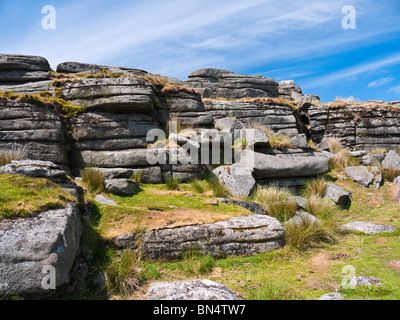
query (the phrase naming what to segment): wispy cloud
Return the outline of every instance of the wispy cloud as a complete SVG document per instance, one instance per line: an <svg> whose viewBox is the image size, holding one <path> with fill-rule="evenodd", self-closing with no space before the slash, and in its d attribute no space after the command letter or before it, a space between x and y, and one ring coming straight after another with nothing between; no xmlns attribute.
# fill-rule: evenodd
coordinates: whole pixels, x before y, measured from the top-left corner
<svg viewBox="0 0 400 320"><path fill-rule="evenodd" d="M375 88L383 86L389 83L395 80L394 79L393 77L384 77L371 82L368 84L368 88Z"/></svg>
<svg viewBox="0 0 400 320"><path fill-rule="evenodd" d="M315 87L332 83L343 79L347 79L351 78L356 79L354 77L359 75L372 72L386 67L400 64L400 54L395 54L376 61L365 63L335 72L311 79L303 86L307 88L310 87Z"/></svg>
<svg viewBox="0 0 400 320"><path fill-rule="evenodd" d="M392 87L391 86L390 91L397 94L400 94L400 84L397 86Z"/></svg>

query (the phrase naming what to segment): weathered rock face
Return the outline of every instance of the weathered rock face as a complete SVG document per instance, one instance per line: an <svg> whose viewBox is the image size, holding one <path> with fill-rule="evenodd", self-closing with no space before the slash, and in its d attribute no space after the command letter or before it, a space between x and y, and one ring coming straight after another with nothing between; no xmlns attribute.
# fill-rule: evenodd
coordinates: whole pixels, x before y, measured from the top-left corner
<svg viewBox="0 0 400 320"><path fill-rule="evenodd" d="M67 179L66 172L60 168L60 167L49 161L29 160L12 160L12 162L0 168L0 173L14 174L26 176L34 178L45 178L55 182L65 182Z"/></svg>
<svg viewBox="0 0 400 320"><path fill-rule="evenodd" d="M384 169L392 169L399 170L400 172L400 155L396 152L393 150L391 150L386 156L382 163Z"/></svg>
<svg viewBox="0 0 400 320"><path fill-rule="evenodd" d="M214 121L213 117L210 113L206 112L203 102L202 102L200 94L194 92L178 91L180 92L168 93L165 94L165 98L167 102L169 113L169 119L175 119L180 122L184 126L189 126L199 128L209 128L213 127Z"/></svg>
<svg viewBox="0 0 400 320"><path fill-rule="evenodd" d="M346 167L345 170L345 174L349 177L355 182L365 187L369 188L374 181L375 177L374 173L369 172L368 168L363 166L359 166L357 167Z"/></svg>
<svg viewBox="0 0 400 320"><path fill-rule="evenodd" d="M143 236L142 252L148 259L162 259L169 260L180 259L183 251L194 248L198 248L201 252L216 256L226 255L231 256L253 254L280 248L285 245L285 229L281 223L274 218L263 215L251 215L231 219L213 224L194 225L168 229L160 229L147 232Z"/></svg>
<svg viewBox="0 0 400 320"><path fill-rule="evenodd" d="M16 55L6 55L2 54L0 57L0 83L9 83L7 84L30 82L46 80L50 80L49 72L47 72L51 70L48 61L44 58L36 56Z"/></svg>
<svg viewBox="0 0 400 320"><path fill-rule="evenodd" d="M399 119L400 109L396 107L374 105L371 109L354 105L345 107L329 108L322 106L311 106L308 112L308 116L310 121L310 130L311 134L316 141L321 141L323 137L336 137L340 139L344 147L353 150L364 150L371 151L384 148L389 149L397 149L400 142L400 121Z"/></svg>
<svg viewBox="0 0 400 320"><path fill-rule="evenodd" d="M139 113L152 114L154 107L154 92L150 82L138 77L122 77L120 78L91 78L68 82L62 85L61 89L65 99L74 105L80 105L84 107L88 110L113 110L113 112L135 112Z"/></svg>
<svg viewBox="0 0 400 320"><path fill-rule="evenodd" d="M279 82L279 96L287 100L299 100L303 97L302 90L299 86L296 86L294 81L292 80L285 80Z"/></svg>
<svg viewBox="0 0 400 320"><path fill-rule="evenodd" d="M296 119L290 106L283 106L271 105L253 102L241 101L204 100L206 110L211 113L216 120L228 117L233 117L245 124L246 126L251 127L251 125L261 125L269 128L276 132L286 133L290 136L294 136L298 134L298 131Z"/></svg>
<svg viewBox="0 0 400 320"><path fill-rule="evenodd" d="M11 150L14 144L24 145L27 153L25 157L35 160L44 160L53 162L57 164L67 165L68 161L65 143L65 133L60 114L53 110L49 109L31 103L12 101L7 101L0 99L0 149Z"/></svg>
<svg viewBox="0 0 400 320"><path fill-rule="evenodd" d="M71 204L64 209L52 210L42 213L35 217L21 219L0 221L0 295L11 294L25 295L34 294L38 296L51 294L51 290L45 290L42 286L42 280L48 273L42 273L43 268L50 266L55 268L56 273L56 288L69 282L69 274L73 265L78 248L81 234L81 223L77 207Z"/></svg>
<svg viewBox="0 0 400 320"><path fill-rule="evenodd" d="M306 156L299 156L283 155L275 156L258 153L254 153L254 161L251 165L253 170L253 176L256 180L260 180L282 178L287 178L306 177L315 176L329 172L329 159L324 157Z"/></svg>
<svg viewBox="0 0 400 320"><path fill-rule="evenodd" d="M278 84L275 80L259 76L252 76L237 74L226 70L206 68L208 69L200 69L193 72L188 76L190 78L185 83L200 92L203 98L213 98L220 97L230 99L235 99L247 97L278 97L279 93Z"/></svg>
<svg viewBox="0 0 400 320"><path fill-rule="evenodd" d="M192 280L190 281L160 282L151 283L149 288L147 291L146 296L148 300L178 300L182 301L185 300L241 300L238 294L224 286L218 283L208 280Z"/></svg>

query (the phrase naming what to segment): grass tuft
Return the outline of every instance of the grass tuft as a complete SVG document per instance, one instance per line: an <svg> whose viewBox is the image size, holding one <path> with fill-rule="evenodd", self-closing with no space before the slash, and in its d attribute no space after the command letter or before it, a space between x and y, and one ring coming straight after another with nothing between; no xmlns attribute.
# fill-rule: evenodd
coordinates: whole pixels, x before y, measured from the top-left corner
<svg viewBox="0 0 400 320"><path fill-rule="evenodd" d="M303 191L304 198L305 197L310 197L314 195L322 197L325 193L327 185L326 184L325 178L323 176L317 178L308 180L305 184Z"/></svg>
<svg viewBox="0 0 400 320"><path fill-rule="evenodd" d="M86 168L81 172L82 176L82 180L83 182L88 188L91 193L100 193L104 191L105 189L105 179L104 175L101 171L94 168Z"/></svg>
<svg viewBox="0 0 400 320"><path fill-rule="evenodd" d="M8 150L1 150L0 153L0 167L10 163L14 160L22 160L26 158L28 149L26 146L19 145L17 144L13 144L12 148Z"/></svg>
<svg viewBox="0 0 400 320"><path fill-rule="evenodd" d="M176 178L166 178L165 181L166 186L168 190L178 190L179 188L180 183L181 183L180 179Z"/></svg>

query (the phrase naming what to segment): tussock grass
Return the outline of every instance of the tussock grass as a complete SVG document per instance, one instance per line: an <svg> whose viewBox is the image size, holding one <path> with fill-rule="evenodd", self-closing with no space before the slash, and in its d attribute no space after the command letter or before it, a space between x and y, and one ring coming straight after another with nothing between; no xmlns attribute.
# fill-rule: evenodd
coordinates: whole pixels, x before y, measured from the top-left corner
<svg viewBox="0 0 400 320"><path fill-rule="evenodd" d="M331 153L336 154L342 149L342 147L340 139L336 138L326 138L325 141L327 142L329 149Z"/></svg>
<svg viewBox="0 0 400 320"><path fill-rule="evenodd" d="M398 170L394 168L385 169L380 161L374 161L373 165L376 166L381 173L384 180L384 181L393 182L396 177L400 176L400 170Z"/></svg>
<svg viewBox="0 0 400 320"><path fill-rule="evenodd" d="M181 182L178 178L174 178L170 177L172 178L166 178L165 181L166 186L168 190L178 190Z"/></svg>
<svg viewBox="0 0 400 320"><path fill-rule="evenodd" d="M294 216L297 208L297 204L293 201L287 199L293 196L292 192L286 188L282 188L275 186L271 186L269 187L260 187L256 189L255 196L255 201L261 203L264 208L270 216L274 217L281 222L285 222Z"/></svg>
<svg viewBox="0 0 400 320"><path fill-rule="evenodd" d="M332 201L330 200L314 194L309 197L307 197L307 212L308 212L312 215L320 219L329 220L334 217L333 216L334 212L336 208Z"/></svg>
<svg viewBox="0 0 400 320"><path fill-rule="evenodd" d="M314 195L322 197L324 194L326 190L327 185L326 184L325 178L322 176L317 178L308 180L305 184L304 187L303 192L302 192L305 197L310 197Z"/></svg>
<svg viewBox="0 0 400 320"><path fill-rule="evenodd" d="M286 245L292 248L300 251L304 251L312 248L317 246L322 243L328 243L332 244L336 242L336 224L331 221L325 221L322 223L312 222L306 219L302 219L300 223L294 224L295 223L285 225L286 229Z"/></svg>
<svg viewBox="0 0 400 320"><path fill-rule="evenodd" d="M190 94L194 94L199 95L199 92L196 90L186 85L170 84L166 84L161 91L164 95L169 95L178 93L183 92Z"/></svg>
<svg viewBox="0 0 400 320"><path fill-rule="evenodd" d="M198 179L193 179L190 183L190 184L192 188L196 193L203 194L206 192L207 188L205 182Z"/></svg>
<svg viewBox="0 0 400 320"><path fill-rule="evenodd" d="M210 180L209 184L213 193L214 197L221 198L226 198L231 196L231 194L227 188L227 187L223 185L219 182L218 178L214 177Z"/></svg>
<svg viewBox="0 0 400 320"><path fill-rule="evenodd" d="M14 144L11 149L5 150L0 150L0 167L10 163L14 160L22 160L26 158L28 150L28 147L22 145Z"/></svg>
<svg viewBox="0 0 400 320"><path fill-rule="evenodd" d="M82 178L83 183L85 184L91 193L99 193L104 191L105 189L105 179L104 175L101 171L94 168L86 168L81 172Z"/></svg>
<svg viewBox="0 0 400 320"><path fill-rule="evenodd" d="M129 249L127 249L118 254L112 251L109 252L111 262L108 264L105 271L107 276L107 287L110 294L119 295L125 297L132 295L136 291L137 291L142 281L140 273L138 270L138 264L140 259L137 253Z"/></svg>

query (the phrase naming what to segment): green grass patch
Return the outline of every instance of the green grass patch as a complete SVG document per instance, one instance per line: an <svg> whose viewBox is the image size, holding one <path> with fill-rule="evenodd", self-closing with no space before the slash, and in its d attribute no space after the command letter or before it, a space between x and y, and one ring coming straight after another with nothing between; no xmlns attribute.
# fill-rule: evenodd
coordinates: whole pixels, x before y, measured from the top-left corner
<svg viewBox="0 0 400 320"><path fill-rule="evenodd" d="M63 191L61 187L54 183L46 179L31 178L23 176L16 175L0 174L0 219L5 218L12 218L23 217L38 213L50 209L64 208L69 201L77 201L70 193Z"/></svg>

